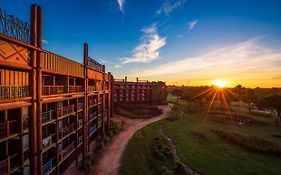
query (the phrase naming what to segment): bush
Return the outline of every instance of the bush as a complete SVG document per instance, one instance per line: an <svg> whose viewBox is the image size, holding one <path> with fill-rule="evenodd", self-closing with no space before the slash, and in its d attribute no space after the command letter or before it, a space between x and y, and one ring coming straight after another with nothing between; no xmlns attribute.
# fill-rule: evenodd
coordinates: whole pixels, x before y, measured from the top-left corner
<svg viewBox="0 0 281 175"><path fill-rule="evenodd" d="M168 168L165 166L161 166L159 169L161 175L173 175L173 171Z"/></svg>
<svg viewBox="0 0 281 175"><path fill-rule="evenodd" d="M154 141L154 145L153 150L156 156L162 160L165 160L172 159L172 154L170 148L164 143L163 138L156 137Z"/></svg>
<svg viewBox="0 0 281 175"><path fill-rule="evenodd" d="M111 119L110 120L110 131L114 134L116 134L123 129L123 122L118 120L116 120L113 118Z"/></svg>
<svg viewBox="0 0 281 175"><path fill-rule="evenodd" d="M162 110L160 109L156 106L145 104L119 104L115 106L114 112L120 115L127 116L125 117L138 118L148 118L160 115L162 114Z"/></svg>
<svg viewBox="0 0 281 175"><path fill-rule="evenodd" d="M240 134L234 133L230 133L222 131L216 130L210 130L214 133L221 138L230 142L231 143L238 145L250 151L261 153L273 154L274 155L281 157L281 148L277 145L273 143L273 142L258 138L254 136L247 137Z"/></svg>

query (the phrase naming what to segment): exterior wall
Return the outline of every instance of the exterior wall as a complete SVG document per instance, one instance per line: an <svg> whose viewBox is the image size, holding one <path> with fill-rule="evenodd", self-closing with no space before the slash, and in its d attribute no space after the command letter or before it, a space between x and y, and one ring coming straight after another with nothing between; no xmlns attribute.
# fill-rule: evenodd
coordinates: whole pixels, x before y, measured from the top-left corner
<svg viewBox="0 0 281 175"><path fill-rule="evenodd" d="M112 117L112 84L113 78L111 74L105 72L105 66L101 69L97 69L89 64L88 47L85 43L84 50L84 64L78 63L66 58L42 49L42 30L41 26L42 20L42 12L39 6L33 5L31 11L31 16L30 37L26 37L30 42L18 40L22 38L0 33L0 142L0 174L22 174L26 175L31 174L62 174L67 167L74 161L78 165L83 164L86 159L100 144L109 127L109 118Z"/></svg>
<svg viewBox="0 0 281 175"><path fill-rule="evenodd" d="M139 81L138 78L136 82L128 82L126 77L124 80L114 80L113 85L113 101L115 104L122 103L134 103L155 104L166 104L167 102L167 92L165 83L161 82L157 82Z"/></svg>

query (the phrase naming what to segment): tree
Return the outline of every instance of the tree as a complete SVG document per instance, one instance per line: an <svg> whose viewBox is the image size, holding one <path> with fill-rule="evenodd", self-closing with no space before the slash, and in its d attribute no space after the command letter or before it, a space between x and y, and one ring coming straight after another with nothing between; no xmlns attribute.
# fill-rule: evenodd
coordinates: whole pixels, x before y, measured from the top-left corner
<svg viewBox="0 0 281 175"><path fill-rule="evenodd" d="M258 106L264 108L269 108L272 112L272 114L275 118L276 116L276 126L278 127L280 123L281 117L281 95L274 95L266 97L259 101Z"/></svg>
<svg viewBox="0 0 281 175"><path fill-rule="evenodd" d="M171 93L172 95L177 97L177 99L183 95L183 91L180 89L175 89L171 91Z"/></svg>

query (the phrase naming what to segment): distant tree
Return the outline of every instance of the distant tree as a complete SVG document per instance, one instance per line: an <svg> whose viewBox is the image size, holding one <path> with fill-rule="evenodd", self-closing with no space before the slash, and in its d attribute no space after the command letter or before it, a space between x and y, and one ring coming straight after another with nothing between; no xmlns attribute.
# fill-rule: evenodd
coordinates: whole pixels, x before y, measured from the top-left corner
<svg viewBox="0 0 281 175"><path fill-rule="evenodd" d="M253 89L247 89L247 92L245 96L245 100L244 98L245 102L249 103L248 104L249 109L249 113L251 113L253 108L253 104L256 104L258 101L258 97L256 93Z"/></svg>
<svg viewBox="0 0 281 175"><path fill-rule="evenodd" d="M281 95L274 95L266 97L259 101L258 106L264 108L269 108L272 112L273 116L276 117L276 126L278 127L280 123L281 117Z"/></svg>
<svg viewBox="0 0 281 175"><path fill-rule="evenodd" d="M179 89L175 89L171 91L171 93L172 95L177 97L177 99L183 95L183 90Z"/></svg>

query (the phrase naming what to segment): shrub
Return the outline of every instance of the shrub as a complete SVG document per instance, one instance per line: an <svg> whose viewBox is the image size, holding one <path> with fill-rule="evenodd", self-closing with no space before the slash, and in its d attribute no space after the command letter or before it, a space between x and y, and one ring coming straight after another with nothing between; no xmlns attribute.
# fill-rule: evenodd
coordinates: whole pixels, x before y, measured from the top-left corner
<svg viewBox="0 0 281 175"><path fill-rule="evenodd" d="M274 155L281 157L281 148L273 142L255 137L255 136L246 137L241 135L242 134L223 132L225 131L214 130L210 130L214 133L221 138L228 141L229 142L240 146L250 151L261 153L273 154Z"/></svg>
<svg viewBox="0 0 281 175"><path fill-rule="evenodd" d="M171 110L171 112L170 112L168 117L167 118L168 121L175 121L181 119L181 112L179 110L175 111L176 110Z"/></svg>
<svg viewBox="0 0 281 175"><path fill-rule="evenodd" d="M172 158L172 154L170 149L164 142L161 138L157 137L156 137L154 141L154 145L153 150L156 156L162 160L172 159L170 158Z"/></svg>

